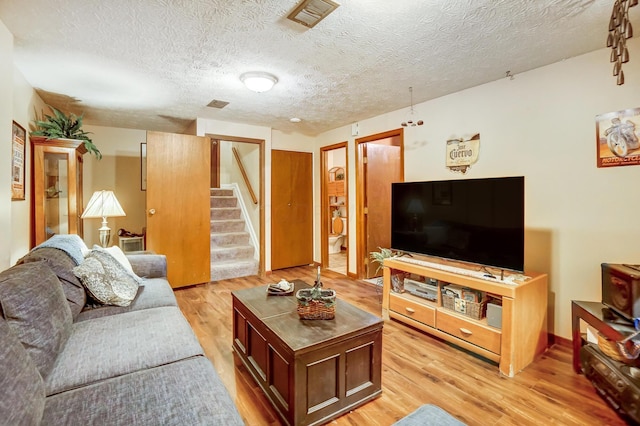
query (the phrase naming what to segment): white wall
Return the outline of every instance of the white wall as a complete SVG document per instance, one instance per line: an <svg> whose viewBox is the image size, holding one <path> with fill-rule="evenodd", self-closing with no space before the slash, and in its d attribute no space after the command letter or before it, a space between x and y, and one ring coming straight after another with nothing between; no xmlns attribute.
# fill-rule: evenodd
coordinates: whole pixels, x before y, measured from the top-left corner
<svg viewBox="0 0 640 426"><path fill-rule="evenodd" d="M10 266L13 241L12 222L12 208L6 208L12 206L11 195L11 155L12 145L10 136L12 131L13 109L12 101L13 97L13 37L4 24L0 20L0 93L3 93L0 97L0 135L6 135L0 138L0 150L6 154L0 156L0 205L5 207L0 209L0 271Z"/></svg>
<svg viewBox="0 0 640 426"><path fill-rule="evenodd" d="M549 326L552 333L567 338L571 337L570 300L601 300L600 266L602 262L623 263L640 263L640 229L637 218L640 210L640 193L635 186L640 178L640 165L598 170L596 163L595 115L640 106L640 57L634 57L633 52L639 52L640 40L632 39L629 46L632 60L624 66L626 84L616 87L608 50L604 49L518 75L512 80L506 78L415 106L415 117L425 120L425 126L405 129L405 181L524 175L526 182L526 228L525 269L549 273ZM452 137L470 136L475 133L481 134L479 161L464 176L445 169L445 142ZM397 128L409 113L408 108L359 122L360 137ZM318 147L349 139L350 160L356 157L350 125L319 136ZM355 164L349 164L351 199L355 199Z"/></svg>
<svg viewBox="0 0 640 426"><path fill-rule="evenodd" d="M111 240L110 245L118 245L117 230L122 228L135 233L141 233L146 224L146 192L141 190L141 181L140 144L146 141L146 130L141 130L95 126L84 124L83 129L93 134L89 135L104 157L99 161L94 155L84 154L84 167L83 200L85 208L94 191L101 190L113 190L125 213L126 217L108 218L108 225L111 230ZM84 240L89 247L99 243L99 229L101 225L101 219L84 219Z"/></svg>

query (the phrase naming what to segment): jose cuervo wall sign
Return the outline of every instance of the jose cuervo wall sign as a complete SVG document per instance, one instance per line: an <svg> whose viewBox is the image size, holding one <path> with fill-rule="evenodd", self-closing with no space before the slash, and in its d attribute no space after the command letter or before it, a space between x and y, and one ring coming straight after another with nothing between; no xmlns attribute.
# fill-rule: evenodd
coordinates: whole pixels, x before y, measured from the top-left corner
<svg viewBox="0 0 640 426"><path fill-rule="evenodd" d="M447 140L446 149L446 167L455 172L460 172L465 174L469 167L477 162L479 156L480 140L480 134L476 134L469 139L453 139Z"/></svg>

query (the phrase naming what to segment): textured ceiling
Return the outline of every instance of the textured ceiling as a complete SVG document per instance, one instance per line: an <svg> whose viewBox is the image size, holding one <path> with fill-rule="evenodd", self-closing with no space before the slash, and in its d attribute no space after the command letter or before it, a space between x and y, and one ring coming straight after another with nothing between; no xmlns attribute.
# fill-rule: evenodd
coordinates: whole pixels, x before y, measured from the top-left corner
<svg viewBox="0 0 640 426"><path fill-rule="evenodd" d="M410 105L409 89L412 85L414 104L505 77L506 70L516 74L604 47L613 0L338 0L341 6L311 30L285 18L299 2L295 0L0 0L0 19L14 35L14 58L17 67L47 103L75 113L85 113L85 122L98 125L175 132L182 132L197 116L265 126L288 132L312 135ZM265 71L278 76L279 83L267 93L252 93L241 84L239 76L246 71ZM214 99L229 102L223 110L206 107ZM640 30L635 14L640 15L640 7L631 10L631 21ZM302 118L302 123L289 123L291 116Z"/></svg>

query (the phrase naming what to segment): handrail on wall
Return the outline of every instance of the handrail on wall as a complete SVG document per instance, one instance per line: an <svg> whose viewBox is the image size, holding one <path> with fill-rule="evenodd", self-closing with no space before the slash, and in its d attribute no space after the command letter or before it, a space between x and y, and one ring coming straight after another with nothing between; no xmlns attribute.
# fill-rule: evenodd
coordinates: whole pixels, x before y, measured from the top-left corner
<svg viewBox="0 0 640 426"><path fill-rule="evenodd" d="M253 190L245 170L239 154L236 148L232 146L232 151L240 169L245 185L246 185L251 197L254 204L258 204L257 198Z"/></svg>

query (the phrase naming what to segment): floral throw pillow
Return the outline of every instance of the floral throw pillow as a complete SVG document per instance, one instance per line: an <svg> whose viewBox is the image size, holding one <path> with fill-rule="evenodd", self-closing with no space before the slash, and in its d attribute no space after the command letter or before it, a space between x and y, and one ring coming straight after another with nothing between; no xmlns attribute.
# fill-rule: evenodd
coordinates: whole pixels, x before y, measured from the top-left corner
<svg viewBox="0 0 640 426"><path fill-rule="evenodd" d="M107 252L102 250L92 250L82 263L73 270L75 275L80 279L90 296L98 302L106 305L129 306L135 297L138 291L139 284L117 260Z"/></svg>

